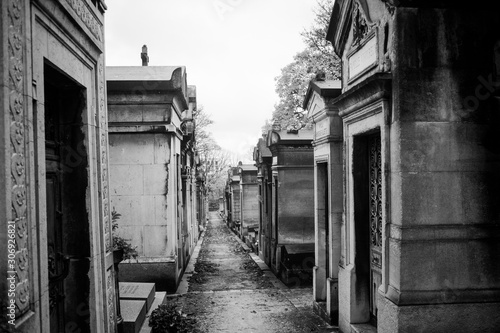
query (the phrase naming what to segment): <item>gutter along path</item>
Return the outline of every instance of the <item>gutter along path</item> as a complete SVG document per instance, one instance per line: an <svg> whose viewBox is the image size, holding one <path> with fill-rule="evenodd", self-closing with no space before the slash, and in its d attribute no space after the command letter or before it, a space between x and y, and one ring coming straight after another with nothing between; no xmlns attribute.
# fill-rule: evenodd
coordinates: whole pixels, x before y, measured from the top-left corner
<svg viewBox="0 0 500 333"><path fill-rule="evenodd" d="M289 289L277 279L257 256L247 254L247 248L229 229L216 212L211 212L207 229L196 248L176 294L167 296L167 303L176 303L185 315L196 320L196 328L201 332L287 332L337 332L337 328L329 326L312 311L312 288Z"/></svg>

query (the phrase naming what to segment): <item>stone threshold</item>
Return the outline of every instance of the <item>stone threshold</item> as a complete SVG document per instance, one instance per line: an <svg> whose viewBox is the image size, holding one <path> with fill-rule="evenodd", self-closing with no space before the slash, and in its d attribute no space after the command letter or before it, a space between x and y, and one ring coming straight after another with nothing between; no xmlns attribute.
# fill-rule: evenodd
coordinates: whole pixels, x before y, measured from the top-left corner
<svg viewBox="0 0 500 333"><path fill-rule="evenodd" d="M351 333L377 333L377 328L374 326L370 324L351 324Z"/></svg>

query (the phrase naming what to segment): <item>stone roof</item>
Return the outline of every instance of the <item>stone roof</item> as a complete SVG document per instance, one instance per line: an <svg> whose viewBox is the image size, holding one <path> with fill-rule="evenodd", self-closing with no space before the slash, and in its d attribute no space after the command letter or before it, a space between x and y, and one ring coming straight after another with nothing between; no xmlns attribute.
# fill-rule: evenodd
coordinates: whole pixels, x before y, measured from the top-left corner
<svg viewBox="0 0 500 333"><path fill-rule="evenodd" d="M302 129L298 131L294 131L280 130L282 131L273 130L269 131L267 138L267 146L269 147L275 144L310 144L312 143L314 131L311 129Z"/></svg>
<svg viewBox="0 0 500 333"><path fill-rule="evenodd" d="M177 70L181 71L182 76L185 74L185 66L108 66L106 69L106 80L109 81L171 81L174 73Z"/></svg>
<svg viewBox="0 0 500 333"><path fill-rule="evenodd" d="M241 169L241 171L257 171L257 167L255 165L249 164L244 164L239 166Z"/></svg>
<svg viewBox="0 0 500 333"><path fill-rule="evenodd" d="M304 99L303 105L303 109L307 109L309 101L312 96L313 91L317 92L320 96L333 98L337 97L341 94L342 84L341 80L327 80L325 81L310 81L306 95Z"/></svg>
<svg viewBox="0 0 500 333"><path fill-rule="evenodd" d="M266 144L266 140L264 138L260 138L257 145L259 152L260 156L263 158L268 157L272 157L272 154L270 150L267 146Z"/></svg>

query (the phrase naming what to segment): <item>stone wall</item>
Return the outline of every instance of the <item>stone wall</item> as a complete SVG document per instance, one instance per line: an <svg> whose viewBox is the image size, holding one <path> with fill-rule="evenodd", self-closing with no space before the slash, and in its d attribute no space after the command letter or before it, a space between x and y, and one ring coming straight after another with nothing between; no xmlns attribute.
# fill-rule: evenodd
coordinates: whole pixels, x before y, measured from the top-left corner
<svg viewBox="0 0 500 333"><path fill-rule="evenodd" d="M312 164L310 168L295 168L279 169L278 174L279 187L278 210L278 244L291 244L314 243L314 172Z"/></svg>
<svg viewBox="0 0 500 333"><path fill-rule="evenodd" d="M139 256L149 258L173 256L173 248L168 246L168 239L176 236L169 233L167 222L167 202L170 155L169 137L163 134L153 134L145 133L141 134L113 133L110 137L110 185L112 190L111 197L112 208L122 215L119 221L118 235L131 240L131 244L138 247Z"/></svg>

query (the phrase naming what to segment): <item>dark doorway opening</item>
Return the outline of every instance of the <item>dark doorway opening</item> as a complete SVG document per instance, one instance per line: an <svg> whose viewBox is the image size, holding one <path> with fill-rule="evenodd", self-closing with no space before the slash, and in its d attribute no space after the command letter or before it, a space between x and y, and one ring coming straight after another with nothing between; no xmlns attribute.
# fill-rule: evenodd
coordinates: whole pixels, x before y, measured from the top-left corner
<svg viewBox="0 0 500 333"><path fill-rule="evenodd" d="M86 199L88 180L87 168L88 164L87 151L84 144L85 136L83 130L82 114L86 107L86 90L51 64L44 63L44 108L45 156L46 172L45 176L46 190L47 234L50 322L51 332L64 332L77 330L83 332L90 332L89 303L90 233Z"/></svg>
<svg viewBox="0 0 500 333"><path fill-rule="evenodd" d="M317 296L321 295L317 301L325 302L327 295L327 280L329 277L330 266L329 268L329 250L330 246L329 241L330 236L329 223L329 199L328 190L329 186L328 171L328 163L317 163L317 194L316 192L317 200L317 204L318 238L318 257L317 261L318 273L318 279L317 283L321 283L316 287L322 289L317 292Z"/></svg>
<svg viewBox="0 0 500 333"><path fill-rule="evenodd" d="M378 289L382 280L382 195L383 191L382 181L381 141L379 132L368 135L355 137L353 151L354 209L356 254L355 258L356 272L356 287L357 301L366 320L375 326L377 325L377 301Z"/></svg>

